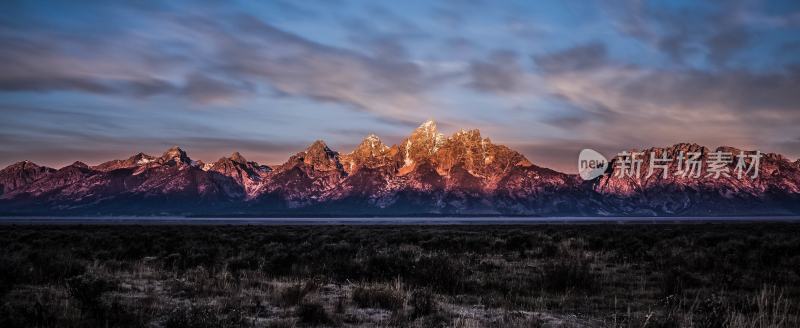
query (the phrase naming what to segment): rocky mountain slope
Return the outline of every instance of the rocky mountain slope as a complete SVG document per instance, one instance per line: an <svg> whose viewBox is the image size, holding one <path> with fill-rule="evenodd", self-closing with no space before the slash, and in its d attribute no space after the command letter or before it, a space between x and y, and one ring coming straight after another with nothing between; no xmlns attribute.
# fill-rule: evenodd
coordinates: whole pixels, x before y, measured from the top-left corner
<svg viewBox="0 0 800 328"><path fill-rule="evenodd" d="M44 176L48 175L54 172L55 170L51 168L39 166L29 161L22 161L9 166L0 171L0 195L7 193L15 189L21 188Z"/></svg>
<svg viewBox="0 0 800 328"><path fill-rule="evenodd" d="M650 148L641 151L641 174L635 177L625 176L618 176L611 170L621 158L615 157L612 161L607 174L598 178L593 186L594 191L605 196L606 204L613 204L614 211L642 215L714 215L718 213L749 213L763 211L774 212L778 214L785 212L797 212L800 192L800 167L781 155L772 153L762 154L759 160L759 170L757 178L752 178L754 172L740 176L736 175L737 155L742 154L742 150L730 147L720 147L713 149L695 144L682 143L663 148ZM650 174L650 157L677 159L696 152L698 164L696 171L690 171L685 162L674 160L668 162L666 177L662 168L654 168ZM718 176L709 170L712 154L716 152L731 154L730 162L721 167L722 174ZM754 154L751 150L743 154ZM745 164L751 164L750 159Z"/></svg>
<svg viewBox="0 0 800 328"><path fill-rule="evenodd" d="M739 149L723 147L714 150L695 144L679 144L664 148L652 148L641 151L640 176L626 176L614 171L622 159L614 158L605 174L591 181L583 181L576 175L565 174L535 165L519 153L482 136L478 130L461 130L448 137L438 132L436 124L431 121L422 124L398 145L387 146L376 135L368 135L352 152L341 154L331 149L322 141L315 142L280 165L270 167L247 160L238 152L208 164L193 160L180 148L174 146L158 157L140 153L123 160L114 160L91 167L80 162L56 170L24 161L0 170L0 214L9 215L373 215L540 215L544 216L585 215L673 215L787 215L800 213L800 161L794 162L778 154L765 154L761 157L758 178L742 178L737 176L707 177L709 158L717 150L739 155ZM676 160L666 165L670 174L663 174L663 166L650 171L649 156L672 158L696 152L702 167L697 178L673 174L682 168ZM730 173L735 170L734 161L726 165Z"/></svg>

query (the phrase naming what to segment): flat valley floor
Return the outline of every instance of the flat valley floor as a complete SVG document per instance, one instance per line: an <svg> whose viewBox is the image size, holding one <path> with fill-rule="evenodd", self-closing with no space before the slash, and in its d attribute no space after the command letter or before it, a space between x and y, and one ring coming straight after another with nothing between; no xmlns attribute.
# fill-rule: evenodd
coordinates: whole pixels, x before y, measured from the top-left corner
<svg viewBox="0 0 800 328"><path fill-rule="evenodd" d="M308 326L355 327L800 327L800 223L752 222L711 222L695 224L638 224L432 225L308 225L142 224L2 224L0 232L0 327L299 327Z"/></svg>

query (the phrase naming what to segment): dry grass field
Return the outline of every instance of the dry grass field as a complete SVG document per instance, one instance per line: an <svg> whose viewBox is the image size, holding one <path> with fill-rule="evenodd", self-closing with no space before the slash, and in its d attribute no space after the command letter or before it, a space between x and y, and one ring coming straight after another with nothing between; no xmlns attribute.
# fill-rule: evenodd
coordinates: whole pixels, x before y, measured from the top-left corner
<svg viewBox="0 0 800 328"><path fill-rule="evenodd" d="M719 223L711 224L621 224L493 226L264 226L0 225L0 327L293 327L314 326L349 327L800 327L800 225L785 223Z"/></svg>

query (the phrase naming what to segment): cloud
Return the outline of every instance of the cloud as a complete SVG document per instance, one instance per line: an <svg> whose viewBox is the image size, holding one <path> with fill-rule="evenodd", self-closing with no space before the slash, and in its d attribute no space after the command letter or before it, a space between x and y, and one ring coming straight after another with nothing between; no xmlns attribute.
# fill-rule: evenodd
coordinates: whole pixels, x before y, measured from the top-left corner
<svg viewBox="0 0 800 328"><path fill-rule="evenodd" d="M5 104L82 108L87 115L70 117L69 113L40 120L35 109L23 113L0 107L6 128L24 137L27 130L42 132L39 140L47 145L72 128L86 140L121 134L113 123L136 127L130 130L161 140L202 133L220 139L231 138L234 130L270 138L271 131L287 140L307 137L301 128L316 127L317 138L345 139L318 126L328 124L342 130L362 131L365 125L397 133L431 117L452 124L453 129L471 126L485 128L497 125L498 140L540 139L539 148L559 137L629 147L687 141L745 146L747 142L791 149L785 137L799 125L798 70L798 13L795 4L740 1L688 3L637 1L608 1L590 8L608 9L598 14L574 6L533 2L499 5L484 1L472 4L461 1L406 5L347 2L300 3L288 1L240 6L210 2L185 4L111 4L103 3L23 5L19 2L0 3L0 96ZM225 127L224 131L209 131L199 123ZM227 108L238 112L234 114L200 108ZM150 124L163 123L169 128L153 129Z"/></svg>
<svg viewBox="0 0 800 328"><path fill-rule="evenodd" d="M730 58L740 51L747 49L758 27L753 23L754 13L761 11L758 3L743 1L734 1L685 5L676 3L659 4L636 0L631 0L616 3L608 8L617 18L617 27L619 31L652 46L668 56L677 63L682 65L703 58L709 65L719 67L727 65Z"/></svg>
<svg viewBox="0 0 800 328"><path fill-rule="evenodd" d="M210 104L221 103L228 103L233 102L243 95L253 91L253 85L246 83L236 83L216 78L202 73L196 72L187 76L185 85L183 87L182 92L191 99L197 102Z"/></svg>
<svg viewBox="0 0 800 328"><path fill-rule="evenodd" d="M639 79L628 82L622 90L623 95L631 99L646 99L658 105L667 106L679 106L687 108L716 108L733 111L742 114L757 115L761 112L768 112L800 114L800 94L795 90L800 90L800 70L794 69L785 72L769 73L759 73L743 70L738 70L715 72L692 70L673 72L655 70L642 75Z"/></svg>
<svg viewBox="0 0 800 328"><path fill-rule="evenodd" d="M469 73L471 80L468 85L473 89L484 92L494 92L507 93L520 91L523 85L524 73L522 68L518 60L516 53L509 51L495 51L487 59L483 60L474 61L470 64Z"/></svg>
<svg viewBox="0 0 800 328"><path fill-rule="evenodd" d="M126 158L138 152L158 155L171 146L178 145L187 150L192 158L207 161L213 161L234 151L240 151L250 160L273 164L285 161L288 156L305 148L306 141L299 139L266 138L222 125L213 125L203 121L197 122L186 116L180 122L173 122L158 113L151 113L152 119L131 119L132 112L111 111L97 112L79 106L33 107L8 105L2 102L0 109L5 118L0 124L0 167L22 160L31 160L40 164L52 165L57 167L80 160L94 165L112 159Z"/></svg>
<svg viewBox="0 0 800 328"><path fill-rule="evenodd" d="M737 51L746 47L750 43L750 32L742 26L730 26L716 33L708 38L707 42L709 49L709 57L712 62L717 63L726 63L731 56Z"/></svg>
<svg viewBox="0 0 800 328"><path fill-rule="evenodd" d="M142 152L157 156L173 145L178 145L185 150L192 159L211 163L223 156L228 156L235 151L241 152L247 159L270 165L281 164L292 154L303 150L308 145L298 142L283 143L237 138L211 137L181 137L168 140L146 137L133 139L110 136L101 139L90 136L74 135L60 138L64 143L37 144L36 148L26 147L0 147L0 168L21 160L30 160L39 164L61 167L79 160L94 165L113 159L124 159L138 152ZM23 135L0 132L0 140L20 145L38 143L37 138Z"/></svg>
<svg viewBox="0 0 800 328"><path fill-rule="evenodd" d="M47 28L23 31L10 27L0 28L0 40L4 46L0 50L0 91L68 91L141 97L160 95L183 97L200 104L230 103L263 90L273 89L276 94L336 103L382 116L405 119L424 115L419 112L431 108L425 94L441 80L426 74L417 63L406 58L402 44L395 37L367 34L373 51L367 53L326 45L276 27L258 17L242 12L224 12L220 14L202 6L186 13L175 12L164 14L154 11L142 16L139 23L158 30L160 35L156 37L130 29L82 37L72 30L62 32ZM380 7L371 7L370 12L403 26L410 23Z"/></svg>
<svg viewBox="0 0 800 328"><path fill-rule="evenodd" d="M265 82L283 94L345 104L353 107L386 115L402 116L410 110L425 110L424 94L430 86L426 77L416 63L388 58L369 56L349 50L323 45L284 31L250 16L241 16L236 19L236 29L243 34L236 36L217 34L218 56L225 59L217 68L238 79L255 79Z"/></svg>
<svg viewBox="0 0 800 328"><path fill-rule="evenodd" d="M5 29L0 29L0 44L4 44L0 51L0 91L51 91L64 90L103 94L127 94L133 96L149 96L154 94L174 91L176 87L167 80L148 74L153 69L139 60L132 59L123 63L105 58L113 57L99 44L88 43L71 44L72 40L60 40L44 35L33 33L26 37L11 34ZM71 54L69 49L74 47L85 48L91 54Z"/></svg>
<svg viewBox="0 0 800 328"><path fill-rule="evenodd" d="M554 98L568 104L566 114L544 121L549 124L570 131L573 137L584 140L603 140L627 147L641 147L687 141L707 143L711 145L768 145L782 136L777 131L791 131L800 121L800 79L800 69L787 68L776 72L757 72L748 70L728 69L710 71L695 69L663 69L627 64L608 58L596 61L589 55L598 51L587 51L585 45L576 48L536 57L536 62L544 73L543 83Z"/></svg>
<svg viewBox="0 0 800 328"><path fill-rule="evenodd" d="M593 42L577 46L558 52L535 56L532 57L538 68L547 73L556 73L570 71L580 71L600 67L608 63L606 45L599 42Z"/></svg>

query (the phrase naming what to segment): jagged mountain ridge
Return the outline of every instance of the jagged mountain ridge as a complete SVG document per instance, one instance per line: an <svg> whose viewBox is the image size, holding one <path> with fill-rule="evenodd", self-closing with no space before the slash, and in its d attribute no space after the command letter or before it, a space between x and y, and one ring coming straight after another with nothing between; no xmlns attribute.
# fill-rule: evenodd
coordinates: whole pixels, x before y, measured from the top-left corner
<svg viewBox="0 0 800 328"><path fill-rule="evenodd" d="M792 162L778 154L765 154L762 160L759 179L688 179L673 175L644 177L649 168L647 161L643 161L641 178L618 177L613 174L614 158L605 175L590 181L535 165L521 154L482 136L478 130L461 130L448 137L440 133L432 120L421 125L399 144L387 146L374 134L369 135L350 153L340 154L318 140L280 165L271 167L247 160L238 152L208 164L193 160L180 147L172 147L159 157L140 153L123 160L114 160L91 167L79 162L57 170L25 162L16 163L0 171L0 214L13 215L39 214L44 215L444 215L782 215L800 213L800 161ZM681 151L699 151L704 162L711 150L695 144L679 144L668 147L642 150L645 159L652 153L674 157ZM734 148L720 148L734 152Z"/></svg>
<svg viewBox="0 0 800 328"><path fill-rule="evenodd" d="M47 167L39 166L34 163L27 161L22 161L9 166L0 171L0 193L5 193L25 186L45 175L55 172L55 169Z"/></svg>
<svg viewBox="0 0 800 328"><path fill-rule="evenodd" d="M787 212L797 213L800 203L800 167L780 154L764 153L760 159L758 178L739 177L735 174L736 156L742 150L724 146L713 149L696 144L681 143L669 147L661 148L651 148L640 151L642 155L641 174L637 178L615 176L613 169L620 158L616 157L611 160L608 172L595 181L593 188L597 193L611 196L606 198L607 204L613 203L620 211L637 215L677 215L681 214L702 215L710 215L722 211L748 213L750 208L775 208L788 207ZM661 169L653 169L653 173L649 174L651 152L657 159L665 155L673 159L680 157L681 151L685 154L692 152L699 153L700 168L698 177L678 174L679 161L670 161L668 174L665 178ZM718 151L734 154L732 160L727 166L728 176L722 175L716 178L709 171L709 154ZM698 208L698 204L705 205Z"/></svg>

